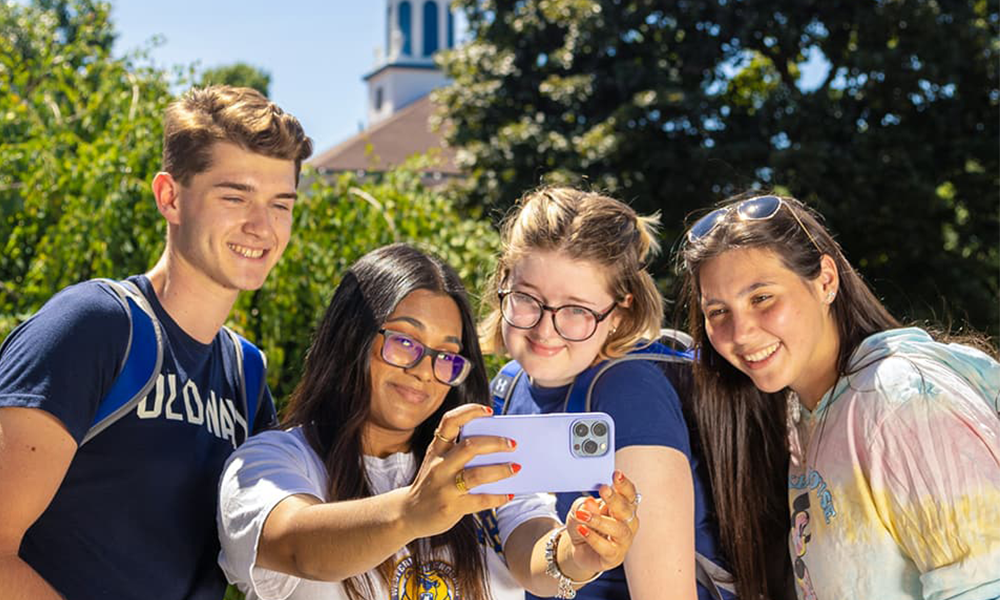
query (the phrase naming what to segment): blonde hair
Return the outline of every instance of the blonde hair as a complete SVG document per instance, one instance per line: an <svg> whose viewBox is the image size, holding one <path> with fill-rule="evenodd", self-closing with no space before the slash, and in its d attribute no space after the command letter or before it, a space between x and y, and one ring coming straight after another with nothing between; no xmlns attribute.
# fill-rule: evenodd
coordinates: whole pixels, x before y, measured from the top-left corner
<svg viewBox="0 0 1000 600"><path fill-rule="evenodd" d="M165 113L163 141L162 169L186 186L192 177L209 169L212 147L216 142L230 142L252 152L275 158L294 161L297 184L302 162L312 154L312 142L305 134L299 121L254 89L221 85L215 85L204 88L193 88L169 105Z"/></svg>
<svg viewBox="0 0 1000 600"><path fill-rule="evenodd" d="M644 340L653 340L658 336L663 314L663 300L645 265L661 249L656 236L660 215L640 216L624 202L600 194L566 187L544 187L525 194L508 214L501 227L501 254L484 296L491 310L480 327L480 340L484 352L505 353L498 293L506 285L514 265L527 254L538 251L560 252L572 259L589 262L600 268L606 278L609 292L619 301L631 294L633 302L627 307L619 307L620 321L616 329L610 333L599 354L603 358L622 356Z"/></svg>

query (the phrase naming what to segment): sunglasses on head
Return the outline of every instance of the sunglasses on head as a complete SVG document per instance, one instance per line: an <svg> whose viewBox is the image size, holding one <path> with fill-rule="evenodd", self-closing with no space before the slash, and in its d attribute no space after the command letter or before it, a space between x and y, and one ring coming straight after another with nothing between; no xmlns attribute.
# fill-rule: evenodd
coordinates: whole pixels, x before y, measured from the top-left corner
<svg viewBox="0 0 1000 600"><path fill-rule="evenodd" d="M722 207L709 213L694 223L688 231L687 236L688 242L694 242L707 237L734 209L738 218L747 221L759 221L771 219L782 206L786 207L801 228L806 234L819 253L823 254L818 243L802 222L792 207L782 198L772 195L766 195L752 198Z"/></svg>
<svg viewBox="0 0 1000 600"><path fill-rule="evenodd" d="M384 340L381 351L381 357L388 364L406 369L415 367L422 361L424 357L429 355L432 360L432 371L435 378L440 382L450 386L460 385L465 379L471 370L471 361L458 354L430 348L408 335L383 328L378 331L384 336Z"/></svg>

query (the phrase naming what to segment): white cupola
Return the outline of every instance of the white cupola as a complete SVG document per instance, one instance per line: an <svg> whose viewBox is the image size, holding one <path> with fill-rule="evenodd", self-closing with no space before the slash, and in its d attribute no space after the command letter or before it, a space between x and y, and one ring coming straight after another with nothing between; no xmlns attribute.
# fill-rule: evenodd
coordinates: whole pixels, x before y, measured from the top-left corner
<svg viewBox="0 0 1000 600"><path fill-rule="evenodd" d="M436 51L454 48L454 20L449 0L386 0L385 50L376 49L376 63L372 71L363 78L368 83L368 127L392 115L404 107L448 82L443 73L434 63L433 58Z"/></svg>

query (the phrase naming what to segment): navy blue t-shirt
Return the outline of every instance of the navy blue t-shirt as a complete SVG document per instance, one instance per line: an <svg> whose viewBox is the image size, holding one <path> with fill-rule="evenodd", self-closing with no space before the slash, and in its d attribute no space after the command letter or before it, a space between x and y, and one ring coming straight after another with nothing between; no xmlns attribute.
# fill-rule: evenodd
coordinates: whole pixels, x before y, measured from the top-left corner
<svg viewBox="0 0 1000 600"><path fill-rule="evenodd" d="M664 374L654 362L640 360L622 361L608 369L597 381L593 390L590 410L608 413L615 422L615 450L637 445L669 447L678 450L688 458L692 471L695 505L695 547L698 552L719 564L723 564L717 542L717 528L707 485L708 477L699 458L692 450L689 430L677 393ZM546 388L529 383L523 375L512 393L507 414L528 414L564 412L569 387ZM624 568L619 567L605 573L602 577L579 590L576 597L582 600L629 600L629 595ZM573 502L580 496L576 493L561 493L556 495L559 516L564 520ZM711 600L710 592L699 584L697 589L700 600ZM526 598L538 598L527 592Z"/></svg>
<svg viewBox="0 0 1000 600"><path fill-rule="evenodd" d="M131 277L152 304L165 333L164 361L154 388L132 411L79 448L53 501L26 533L18 555L69 600L139 598L217 600L224 595L226 582L216 562L220 547L215 522L218 480L224 461L249 433L272 425L276 417L269 391L264 392L253 427L248 428L237 385L236 357L232 344L221 331L210 344L202 344L185 333L161 307L146 276ZM67 287L52 298L34 316L12 332L0 360L0 407L25 407L42 409L59 418L79 445L89 428L99 403L111 386L124 359L129 331L128 316L119 298L103 284L90 281Z"/></svg>

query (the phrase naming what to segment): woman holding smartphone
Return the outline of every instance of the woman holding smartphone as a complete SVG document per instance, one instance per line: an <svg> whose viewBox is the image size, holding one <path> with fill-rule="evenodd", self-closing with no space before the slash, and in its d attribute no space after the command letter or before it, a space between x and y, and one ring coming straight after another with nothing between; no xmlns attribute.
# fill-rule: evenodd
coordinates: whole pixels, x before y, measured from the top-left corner
<svg viewBox="0 0 1000 600"><path fill-rule="evenodd" d="M569 518L564 528L545 496L470 495L470 488L509 477L519 469L517 464L465 467L475 455L509 451L516 441L484 435L456 441L461 425L489 414L487 382L469 305L458 275L447 264L400 243L373 251L357 261L343 278L314 336L302 378L291 399L283 430L266 432L252 438L231 456L221 478L218 522L222 549L219 560L229 579L252 599L434 599L501 600L521 598L525 587L540 595L569 594L596 574L621 563L638 526L634 516L636 492L630 481L617 474L613 488L602 489L601 502L581 499L576 506L591 519ZM495 508L502 556L495 552L476 513Z"/></svg>
<svg viewBox="0 0 1000 600"><path fill-rule="evenodd" d="M485 350L512 356L526 376L518 377L505 407L508 414L565 412L572 387L583 373L610 358L622 357L659 336L662 317L662 298L644 266L659 247L655 237L656 217L639 217L631 208L614 198L568 188L542 188L524 196L506 220L502 229L502 254L485 297L492 300L494 309L479 331ZM638 512L644 523L622 568L611 569L577 596L595 600L648 600L732 597L732 592L717 588L710 580L701 584L697 563L719 574L725 566L718 549L709 482L699 458L697 436L692 436L685 414L689 400L679 396L659 366L645 359L616 362L595 382L590 410L609 413L615 421L615 468L631 475L644 498ZM741 583L748 589L764 593L763 574L753 572ZM572 496L558 495L559 514L573 519Z"/></svg>

